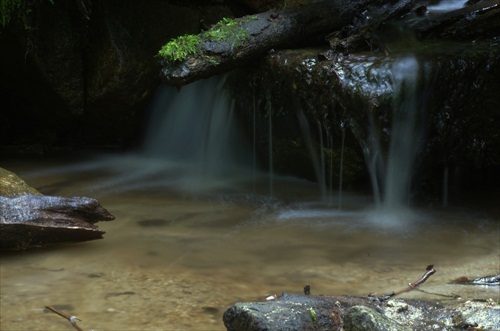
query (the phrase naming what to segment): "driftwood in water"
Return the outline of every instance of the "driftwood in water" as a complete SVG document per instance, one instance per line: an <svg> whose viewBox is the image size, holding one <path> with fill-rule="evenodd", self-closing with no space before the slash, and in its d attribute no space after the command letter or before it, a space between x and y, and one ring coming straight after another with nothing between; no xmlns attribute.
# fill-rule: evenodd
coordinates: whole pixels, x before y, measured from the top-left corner
<svg viewBox="0 0 500 331"><path fill-rule="evenodd" d="M84 197L62 197L39 195L21 195L10 197L0 196L0 249L23 249L31 247L36 247L59 243L76 242L98 239L102 238L104 232L99 230L95 222L113 220L114 216L101 206L97 200Z"/></svg>
<svg viewBox="0 0 500 331"><path fill-rule="evenodd" d="M464 8L441 14L430 15L425 19L416 24L413 28L421 38L449 38L463 40L469 40L477 38L487 38L500 36L500 2L497 0L485 0L473 5L465 6Z"/></svg>

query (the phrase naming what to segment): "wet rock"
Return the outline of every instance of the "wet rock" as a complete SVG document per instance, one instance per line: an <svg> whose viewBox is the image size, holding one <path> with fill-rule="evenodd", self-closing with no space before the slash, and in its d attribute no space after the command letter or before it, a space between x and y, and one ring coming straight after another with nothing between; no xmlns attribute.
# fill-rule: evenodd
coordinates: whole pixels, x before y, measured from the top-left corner
<svg viewBox="0 0 500 331"><path fill-rule="evenodd" d="M0 249L24 249L32 247L39 247L51 244L87 241L102 238L105 232L99 230L95 223L115 219L96 199L85 197L68 197L46 196L39 193L14 174L0 167Z"/></svg>
<svg viewBox="0 0 500 331"><path fill-rule="evenodd" d="M348 310L344 318L344 330L347 331L410 331L411 329L403 326L380 313L375 309L364 306L354 306Z"/></svg>
<svg viewBox="0 0 500 331"><path fill-rule="evenodd" d="M95 223L99 221L107 221L115 218L94 199L83 197L60 197L40 195L19 195L11 197L0 196L0 249L24 249L32 247L42 247L49 244L65 243L101 239L105 232L99 230Z"/></svg>
<svg viewBox="0 0 500 331"><path fill-rule="evenodd" d="M0 196L11 196L21 194L42 194L35 189L31 187L23 180L13 173L7 170L0 167Z"/></svg>
<svg viewBox="0 0 500 331"><path fill-rule="evenodd" d="M458 327L466 325L471 326L477 326L482 328L485 330L500 330L500 307L498 303L491 299L487 300L475 301L466 301L461 307L459 312L455 318L455 325Z"/></svg>
<svg viewBox="0 0 500 331"><path fill-rule="evenodd" d="M344 158L344 184L353 186L364 180L367 170L363 163L363 147L374 136L378 137L383 150L389 150L389 141L394 129L392 125L396 107L400 101L394 92L397 88L391 66L400 59L412 57L419 63L419 74L414 105L418 108L416 123L423 132L419 138L419 154L415 166L422 177L415 180L419 187L413 187L413 195L421 195L428 199L441 194L443 169L447 164L450 169L450 198L458 197L464 187L490 186L493 190L497 187L491 179L499 181L494 169L498 169L500 157L498 146L500 142L495 124L499 119L500 98L496 92L500 87L498 80L500 57L499 49L486 42L468 43L421 41L406 37L398 42L387 43L387 52L380 51L345 54L335 53L326 48L283 50L272 52L257 66L235 72L235 79L230 81L234 86L236 102L246 120L256 126L256 138L268 136L269 110L271 108L273 143L273 159L275 171L312 179L318 178L311 166L298 169L298 165L304 164L306 155L312 155L301 141L305 135L311 135L313 148L323 152L323 158L339 165L340 143L345 136L345 149L350 155ZM256 139L256 149L264 163L267 158L268 140ZM309 170L308 178L302 174ZM317 160L323 159L318 152ZM302 145L300 153L295 150ZM239 77L247 77L244 82Z"/></svg>
<svg viewBox="0 0 500 331"><path fill-rule="evenodd" d="M288 295L271 301L259 302L238 303L228 308L222 318L228 331L299 330L343 330L348 331L371 330L424 331L433 330L450 331L475 325L485 330L500 330L500 305L492 300L484 302L471 302L461 303L455 302L449 306L445 306L429 301L406 299L394 299L387 302L378 302L368 297L332 296Z"/></svg>
<svg viewBox="0 0 500 331"><path fill-rule="evenodd" d="M496 274L498 275L480 277L472 279L470 279L467 277L460 277L452 281L451 283L469 285L480 285L495 286L499 286L500 284L500 274Z"/></svg>
<svg viewBox="0 0 500 331"><path fill-rule="evenodd" d="M323 297L319 300L316 296L293 295L284 295L273 301L249 303L238 303L231 307L224 313L223 320L228 331L241 331L286 330L290 331L309 330L341 330L342 326L341 321L341 314L346 305L352 305L352 301L358 304L362 302L369 304L368 299L364 300L359 298L342 298L342 303L338 302L338 297Z"/></svg>

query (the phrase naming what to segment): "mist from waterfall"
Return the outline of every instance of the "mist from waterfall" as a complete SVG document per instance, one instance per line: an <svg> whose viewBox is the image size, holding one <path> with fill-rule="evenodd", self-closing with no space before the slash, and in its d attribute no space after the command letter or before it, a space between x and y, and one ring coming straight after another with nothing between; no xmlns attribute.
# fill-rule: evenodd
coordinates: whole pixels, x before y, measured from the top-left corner
<svg viewBox="0 0 500 331"><path fill-rule="evenodd" d="M252 154L238 128L237 120L234 115L233 102L224 88L224 80L218 77L191 83L178 91L173 87L163 85L158 88L149 109L150 116L141 150L119 155L99 155L85 162L47 169L24 175L28 178L70 173L80 173L85 174L99 172L108 174L105 179L101 179L89 184L83 193L97 197L135 190L162 190L166 189L192 193L209 193L216 190L232 190L239 189L240 184L250 181L252 177Z"/></svg>

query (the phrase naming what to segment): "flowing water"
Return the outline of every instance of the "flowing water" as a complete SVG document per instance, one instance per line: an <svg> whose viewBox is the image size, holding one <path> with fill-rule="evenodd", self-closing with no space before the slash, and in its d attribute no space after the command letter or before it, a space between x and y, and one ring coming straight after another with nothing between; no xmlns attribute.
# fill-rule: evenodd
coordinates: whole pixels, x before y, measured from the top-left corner
<svg viewBox="0 0 500 331"><path fill-rule="evenodd" d="M91 155L79 159L31 160L5 160L0 166L15 172L43 193L51 195L85 195L95 197L116 217L115 221L98 224L106 233L104 240L16 252L1 252L0 330L55 330L72 329L68 322L55 314L44 311L43 306L52 305L83 320L78 324L85 330L225 330L222 320L222 313L234 302L262 300L268 295L282 292L301 293L305 284L311 284L313 294L350 295L384 294L404 288L423 274L427 265L434 264L437 271L421 288L427 292L413 291L403 295L453 304L452 294L460 295L462 300L482 298L500 299L498 287L477 287L449 284L451 280L461 276L476 277L499 273L500 240L498 197L477 196L458 205L450 200L448 209L438 206L412 209L392 217L380 217L372 197L342 191L342 211L324 202L316 184L274 174L270 186L268 174L254 171L251 157L244 152L250 150L232 130L237 123L227 121L231 116L231 103L217 92L212 82L201 82L184 89L178 94L168 91L159 92L160 111L152 109L152 125L143 151L126 155Z"/></svg>
<svg viewBox="0 0 500 331"><path fill-rule="evenodd" d="M431 13L434 12L446 12L463 8L466 4L468 0L443 0L436 3L437 4L430 5L429 4L428 9Z"/></svg>

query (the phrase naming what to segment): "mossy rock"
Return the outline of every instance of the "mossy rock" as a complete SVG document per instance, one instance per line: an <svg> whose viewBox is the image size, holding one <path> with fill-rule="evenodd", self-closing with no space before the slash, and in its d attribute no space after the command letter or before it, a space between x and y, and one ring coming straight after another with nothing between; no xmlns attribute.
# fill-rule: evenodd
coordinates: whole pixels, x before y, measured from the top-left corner
<svg viewBox="0 0 500 331"><path fill-rule="evenodd" d="M0 167L0 195L7 196L11 196L25 194L41 194L40 192L33 188L28 185L25 181L20 178L15 174L7 170Z"/></svg>

